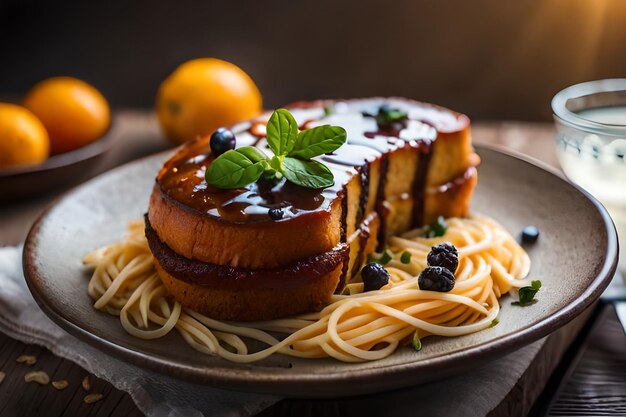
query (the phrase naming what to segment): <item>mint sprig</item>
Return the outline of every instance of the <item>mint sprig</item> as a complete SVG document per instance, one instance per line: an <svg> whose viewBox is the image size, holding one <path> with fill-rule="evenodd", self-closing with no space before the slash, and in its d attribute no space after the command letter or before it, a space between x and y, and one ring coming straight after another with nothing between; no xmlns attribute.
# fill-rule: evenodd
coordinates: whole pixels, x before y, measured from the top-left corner
<svg viewBox="0 0 626 417"><path fill-rule="evenodd" d="M280 179L284 176L288 181L304 187L316 189L328 187L334 185L334 176L327 166L311 158L334 151L344 144L347 136L346 131L342 127L326 125L312 128L300 132L296 121L289 111L285 109L278 109L272 113L267 124L266 135L268 145L274 154L272 159L256 148L248 146L228 151L216 158L207 169L205 177L208 184L221 188L241 188L260 179L262 177Z"/></svg>

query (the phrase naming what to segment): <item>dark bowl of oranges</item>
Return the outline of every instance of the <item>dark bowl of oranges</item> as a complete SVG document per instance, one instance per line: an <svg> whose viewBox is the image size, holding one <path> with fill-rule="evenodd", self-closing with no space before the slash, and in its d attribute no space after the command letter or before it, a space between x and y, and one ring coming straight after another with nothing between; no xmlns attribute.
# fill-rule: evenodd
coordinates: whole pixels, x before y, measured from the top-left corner
<svg viewBox="0 0 626 417"><path fill-rule="evenodd" d="M75 185L93 175L103 157L112 146L110 109L107 101L97 89L83 81L70 77L53 77L37 84L26 94L22 104L0 103L0 202L13 201L44 195L52 191Z"/></svg>

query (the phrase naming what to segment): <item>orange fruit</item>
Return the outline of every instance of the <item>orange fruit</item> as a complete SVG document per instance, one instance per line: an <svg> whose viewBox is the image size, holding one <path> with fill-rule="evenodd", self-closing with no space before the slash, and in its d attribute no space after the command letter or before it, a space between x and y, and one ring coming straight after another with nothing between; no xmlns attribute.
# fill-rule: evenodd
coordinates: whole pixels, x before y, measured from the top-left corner
<svg viewBox="0 0 626 417"><path fill-rule="evenodd" d="M160 124L167 137L176 144L192 139L197 136L211 133L221 126L228 126L257 116L262 110L262 97L253 80L242 70L234 64L214 58L201 58L182 63L161 85L157 94L156 111Z"/></svg>
<svg viewBox="0 0 626 417"><path fill-rule="evenodd" d="M5 167L19 165L35 164L44 161L49 155L49 142L48 135L44 126L38 118L25 108L14 104L4 103L0 103L0 167Z"/></svg>
<svg viewBox="0 0 626 417"><path fill-rule="evenodd" d="M36 115L47 129L50 139L51 154L58 154L76 149L94 141L101 137L107 130L110 124L110 109L106 100L98 90L84 81L71 77L53 77L37 84L28 92L23 104Z"/></svg>

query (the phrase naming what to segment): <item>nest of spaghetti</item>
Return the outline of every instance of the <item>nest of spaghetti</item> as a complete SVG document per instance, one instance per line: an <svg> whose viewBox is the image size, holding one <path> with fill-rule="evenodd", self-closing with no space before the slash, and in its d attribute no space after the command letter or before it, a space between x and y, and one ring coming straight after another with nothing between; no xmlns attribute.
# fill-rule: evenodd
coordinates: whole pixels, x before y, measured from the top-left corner
<svg viewBox="0 0 626 417"><path fill-rule="evenodd" d="M154 258L144 233L144 221L130 223L124 239L88 254L84 259L85 264L94 270L87 290L95 302L94 307L119 317L121 324L128 333L141 339L157 339L176 329L185 341L196 350L237 362L255 362L276 353L305 358L332 357L345 362L353 362L377 360L388 356L401 346L412 343L417 348L421 340L430 335L449 337L477 332L492 326L500 310L499 299L509 291L527 285L526 277L530 268L530 259L524 250L504 228L488 217L474 215L467 218L447 218L448 228L443 236L428 238L425 228L418 228L402 234L391 236L388 241L391 258L385 266L390 276L389 283L377 290L364 292L358 274L342 293L333 295L328 305L318 312L295 315L285 318L253 322L237 322L217 320L183 306L170 295L157 274ZM454 286L450 292L426 291L419 289L418 274L427 267L427 256L432 246L449 241L458 249L459 262ZM407 252L411 254L409 262L400 258ZM251 350L260 343L264 348Z"/></svg>

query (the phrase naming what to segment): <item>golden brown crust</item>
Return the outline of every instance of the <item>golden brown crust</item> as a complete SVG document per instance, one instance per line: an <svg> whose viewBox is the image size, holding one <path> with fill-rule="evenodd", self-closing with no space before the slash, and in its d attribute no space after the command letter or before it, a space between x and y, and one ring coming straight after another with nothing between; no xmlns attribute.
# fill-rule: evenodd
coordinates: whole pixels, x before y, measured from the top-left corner
<svg viewBox="0 0 626 417"><path fill-rule="evenodd" d="M157 183L151 195L148 213L150 221L162 241L167 243L174 251L189 259L194 259L209 263L247 268L273 268L317 254L327 252L340 242L341 206L339 199L332 204L330 212L321 211L312 216L304 216L284 221L244 224L228 223L209 216L203 215L181 205L162 193Z"/></svg>
<svg viewBox="0 0 626 417"><path fill-rule="evenodd" d="M438 133L437 138L433 144L429 165L426 185L430 187L443 185L465 173L469 167L475 167L479 164L480 160L479 156L474 151L471 141L471 134L469 126L464 129L456 132L444 133Z"/></svg>
<svg viewBox="0 0 626 417"><path fill-rule="evenodd" d="M427 224L434 222L438 216L451 217L465 217L469 215L470 203L472 194L477 182L477 171L475 167L470 167L463 174L440 186L427 189L424 205L424 223Z"/></svg>

